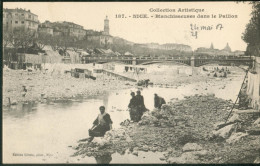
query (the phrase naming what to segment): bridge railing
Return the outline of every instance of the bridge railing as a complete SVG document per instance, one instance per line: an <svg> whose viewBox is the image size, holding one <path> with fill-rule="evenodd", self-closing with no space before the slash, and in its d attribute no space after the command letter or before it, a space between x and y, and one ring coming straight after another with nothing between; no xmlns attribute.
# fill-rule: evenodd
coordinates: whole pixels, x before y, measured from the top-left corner
<svg viewBox="0 0 260 166"><path fill-rule="evenodd" d="M244 57L246 56L241 57L233 56L215 56L217 57L211 56L213 57L196 57L193 59L198 60L250 60L250 57ZM192 58L188 57L181 57L177 56L179 57L136 57L136 60L189 60ZM132 60L135 58L131 57L112 57L106 56L102 57L94 56L92 57L85 57L85 60Z"/></svg>

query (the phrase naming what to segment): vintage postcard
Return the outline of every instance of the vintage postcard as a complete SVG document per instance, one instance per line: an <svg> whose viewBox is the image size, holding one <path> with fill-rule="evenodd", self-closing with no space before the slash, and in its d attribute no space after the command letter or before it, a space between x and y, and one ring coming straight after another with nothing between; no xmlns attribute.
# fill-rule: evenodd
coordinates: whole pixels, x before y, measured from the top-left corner
<svg viewBox="0 0 260 166"><path fill-rule="evenodd" d="M4 164L48 164L52 163L119 164L161 164L165 163L186 164L203 163L210 164L243 163L260 163L259 153L260 147L260 19L260 2L237 2L232 2L3 2L2 17L2 62L3 66L2 103L2 158Z"/></svg>

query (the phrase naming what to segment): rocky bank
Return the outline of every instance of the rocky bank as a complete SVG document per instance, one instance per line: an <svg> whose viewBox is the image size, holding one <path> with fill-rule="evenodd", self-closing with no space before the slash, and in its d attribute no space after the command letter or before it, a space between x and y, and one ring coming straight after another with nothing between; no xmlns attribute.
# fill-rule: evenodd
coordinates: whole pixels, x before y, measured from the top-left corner
<svg viewBox="0 0 260 166"><path fill-rule="evenodd" d="M245 114L241 115L233 114L228 123L219 127L218 125L224 122L232 105L232 102L217 98L213 95L196 95L187 97L183 100L174 100L163 106L162 110L154 110L150 112L146 112L139 123L133 123L128 120L121 123L122 127L120 129L107 132L104 138L96 138L90 143L81 143L73 149L77 150L73 156L102 156L102 154L117 152L123 154L127 151L137 156L139 151L143 151L164 152L164 156L159 159L165 160L169 163L238 163L242 162L247 163L253 163L256 159L260 148L259 135L251 135L246 132L255 122L260 114Z"/></svg>

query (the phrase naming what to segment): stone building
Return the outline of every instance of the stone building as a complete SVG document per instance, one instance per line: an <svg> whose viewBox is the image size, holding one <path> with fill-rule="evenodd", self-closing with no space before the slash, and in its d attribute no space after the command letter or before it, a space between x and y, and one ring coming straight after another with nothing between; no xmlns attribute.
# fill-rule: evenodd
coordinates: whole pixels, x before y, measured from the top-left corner
<svg viewBox="0 0 260 166"><path fill-rule="evenodd" d="M86 30L84 30L83 26L70 22L62 21L64 22L53 22L45 21L44 23L40 24L39 29L39 31L47 33L55 36L57 35L61 35L61 34L69 36L77 37L79 39L83 39L86 35Z"/></svg>
<svg viewBox="0 0 260 166"><path fill-rule="evenodd" d="M107 15L106 18L104 21L104 33L102 34L106 35L109 35L109 21Z"/></svg>
<svg viewBox="0 0 260 166"><path fill-rule="evenodd" d="M19 8L13 9L9 9L5 8L4 10L3 8L3 28L7 28L8 30L12 30L16 28L23 28L26 30L28 30L37 31L38 29L39 22L38 17L36 14L31 13L31 12L32 11Z"/></svg>
<svg viewBox="0 0 260 166"><path fill-rule="evenodd" d="M42 24L39 24L38 28L38 32L41 33L43 33L48 34L53 36L54 32L53 33L53 28L48 24L40 23Z"/></svg>
<svg viewBox="0 0 260 166"><path fill-rule="evenodd" d="M86 36L88 41L93 41L99 43L101 45L108 45L113 44L113 38L109 33L109 21L107 15L104 21L104 31L97 32L97 31L90 30L86 30Z"/></svg>
<svg viewBox="0 0 260 166"><path fill-rule="evenodd" d="M202 47L197 48L197 51L196 49L195 53L200 54L216 55L231 56L240 56L244 55L244 51L237 50L233 52L232 52L230 47L228 43L226 45L223 49L219 50L221 49L214 49L214 47L212 43L211 44L210 48Z"/></svg>

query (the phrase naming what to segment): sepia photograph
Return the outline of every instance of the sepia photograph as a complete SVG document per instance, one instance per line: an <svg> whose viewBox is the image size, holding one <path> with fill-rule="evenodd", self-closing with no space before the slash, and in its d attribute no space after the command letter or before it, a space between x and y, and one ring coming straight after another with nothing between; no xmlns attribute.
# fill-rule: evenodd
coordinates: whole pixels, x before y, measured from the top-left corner
<svg viewBox="0 0 260 166"><path fill-rule="evenodd" d="M260 164L260 1L164 2L64 2L11 2L3 1L2 7L2 164L240 164Z"/></svg>

